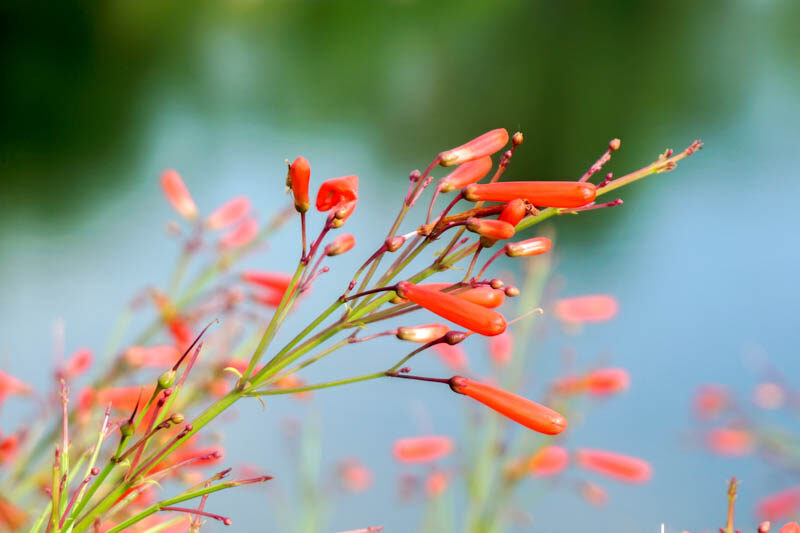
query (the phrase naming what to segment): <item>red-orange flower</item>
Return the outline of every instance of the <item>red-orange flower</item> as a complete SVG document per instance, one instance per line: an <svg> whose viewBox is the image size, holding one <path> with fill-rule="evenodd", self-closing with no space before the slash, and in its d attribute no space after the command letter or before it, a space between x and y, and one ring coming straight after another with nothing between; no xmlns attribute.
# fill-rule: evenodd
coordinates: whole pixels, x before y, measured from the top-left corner
<svg viewBox="0 0 800 533"><path fill-rule="evenodd" d="M450 294L431 290L405 281L397 284L396 289L398 296L405 298L440 316L474 332L488 336L498 335L506 330L506 322L503 316L499 313Z"/></svg>
<svg viewBox="0 0 800 533"><path fill-rule="evenodd" d="M515 226L524 218L527 212L527 204L523 199L517 198L516 199L509 201L498 216L498 220L503 221Z"/></svg>
<svg viewBox="0 0 800 533"><path fill-rule="evenodd" d="M582 449L577 451L577 461L580 466L588 470L622 481L632 483L643 483L649 480L652 474L652 469L648 462L638 458L608 451L589 449Z"/></svg>
<svg viewBox="0 0 800 533"><path fill-rule="evenodd" d="M15 531L22 528L25 524L27 520L27 515L23 510L4 498L0 497L0 524L7 528L11 531Z"/></svg>
<svg viewBox="0 0 800 533"><path fill-rule="evenodd" d="M86 348L82 348L75 351L67 361L64 366L63 373L66 378L73 378L81 375L87 371L91 365L93 359L93 355L90 349Z"/></svg>
<svg viewBox="0 0 800 533"><path fill-rule="evenodd" d="M466 187L463 192L464 198L470 201L487 201L508 202L518 198L526 200L532 204L539 207L572 208L584 206L594 201L596 194L596 187L591 182L531 181L529 182L502 182L486 184L473 184Z"/></svg>
<svg viewBox="0 0 800 533"><path fill-rule="evenodd" d="M585 388L589 394L598 395L606 395L622 391L627 389L630 383L630 378L628 372L622 368L603 368L592 371L585 376L584 380Z"/></svg>
<svg viewBox="0 0 800 533"><path fill-rule="evenodd" d="M763 498L757 503L756 510L759 517L763 519L779 519L792 516L800 510L800 486L795 486L769 495Z"/></svg>
<svg viewBox="0 0 800 533"><path fill-rule="evenodd" d="M724 456L733 457L749 455L755 449L755 440L753 435L746 430L734 428L714 428L707 433L706 438L706 443L710 450L720 455Z"/></svg>
<svg viewBox="0 0 800 533"><path fill-rule="evenodd" d="M493 164L490 156L485 156L463 164L453 171L440 181L438 187L441 192L448 192L462 188L467 185L474 183L485 177L491 169Z"/></svg>
<svg viewBox="0 0 800 533"><path fill-rule="evenodd" d="M778 533L800 533L800 524L797 522L790 522L782 526Z"/></svg>
<svg viewBox="0 0 800 533"><path fill-rule="evenodd" d="M253 218L247 218L226 234L222 236L219 242L220 248L227 250L239 248L248 244L258 235L259 228L257 220Z"/></svg>
<svg viewBox="0 0 800 533"><path fill-rule="evenodd" d="M11 395L20 395L27 394L32 390L31 386L15 377L0 370L0 404L7 397Z"/></svg>
<svg viewBox="0 0 800 533"><path fill-rule="evenodd" d="M505 247L505 252L507 256L511 257L530 256L543 254L549 251L551 247L551 240L545 237L537 237L514 243L507 243Z"/></svg>
<svg viewBox="0 0 800 533"><path fill-rule="evenodd" d="M495 308L500 306L504 303L505 293L503 290L494 289L487 285L480 285L476 287L462 287L448 292L450 294L486 308ZM421 284L418 286L434 291L441 291L454 285L448 282L443 283L433 283ZM408 303L407 299L398 297L392 300L393 303Z"/></svg>
<svg viewBox="0 0 800 533"><path fill-rule="evenodd" d="M432 498L441 495L446 490L449 483L449 477L445 471L439 470L433 470L427 477L424 484L426 495Z"/></svg>
<svg viewBox="0 0 800 533"><path fill-rule="evenodd" d="M206 227L212 230L218 230L232 225L238 222L248 215L251 208L251 203L248 197L240 196L232 199L222 205L210 215L206 219Z"/></svg>
<svg viewBox="0 0 800 533"><path fill-rule="evenodd" d="M618 304L615 298L609 295L600 294L598 295L589 295L558 300L555 305L554 313L562 322L577 324L588 322L601 322L609 320L617 314L618 310Z"/></svg>
<svg viewBox="0 0 800 533"><path fill-rule="evenodd" d="M123 356L126 362L133 367L141 367L158 368L171 367L179 358L180 354L175 346L169 345L160 345L151 347L133 346L127 349Z"/></svg>
<svg viewBox="0 0 800 533"><path fill-rule="evenodd" d="M19 447L20 442L20 438L18 434L12 434L4 439L0 439L0 464L6 464L13 460Z"/></svg>
<svg viewBox="0 0 800 533"><path fill-rule="evenodd" d="M441 324L429 324L420 326L406 327L398 327L396 335L398 339L421 343L427 343L440 338L446 334L449 330L448 326Z"/></svg>
<svg viewBox="0 0 800 533"><path fill-rule="evenodd" d="M466 370L468 366L468 360L462 347L458 344L452 345L443 342L434 345L433 349L443 363L450 369L455 372L462 372Z"/></svg>
<svg viewBox="0 0 800 533"><path fill-rule="evenodd" d="M194 220L197 216L197 208L189 192L179 174L175 170L169 169L162 173L161 180L161 185L165 196L177 213L189 220Z"/></svg>
<svg viewBox="0 0 800 533"><path fill-rule="evenodd" d="M358 460L354 458L349 458L341 461L338 468L339 480L343 487L347 490L353 492L362 492L368 489L372 485L373 479L372 472Z"/></svg>
<svg viewBox="0 0 800 533"><path fill-rule="evenodd" d="M694 413L700 420L710 420L716 417L730 405L730 394L727 388L720 385L710 384L700 386L693 400L693 407Z"/></svg>
<svg viewBox="0 0 800 533"><path fill-rule="evenodd" d="M513 237L515 230L514 225L501 220L483 219L471 217L466 220L466 228L470 231L478 234L483 237L492 241L507 239Z"/></svg>
<svg viewBox="0 0 800 533"><path fill-rule="evenodd" d="M488 132L462 145L450 150L443 152L439 155L439 164L442 166L454 166L487 156L491 155L503 148L508 142L508 132L503 128L499 128Z"/></svg>
<svg viewBox="0 0 800 533"><path fill-rule="evenodd" d="M337 178L332 178L323 182L318 192L316 200L316 208L320 211L328 211L333 208L358 200L358 176L354 175L350 175Z"/></svg>
<svg viewBox="0 0 800 533"><path fill-rule="evenodd" d="M513 349L513 337L509 331L506 331L500 335L489 338L489 350L491 361L498 366L503 367L509 363L512 357Z"/></svg>
<svg viewBox="0 0 800 533"><path fill-rule="evenodd" d="M243 281L263 287L275 290L282 293L286 291L291 282L292 276L286 273L255 270L248 270L241 273L241 277Z"/></svg>
<svg viewBox="0 0 800 533"><path fill-rule="evenodd" d="M532 456L527 462L527 468L531 475L539 477L545 477L557 475L565 469L569 463L569 453L562 447L553 445L544 447Z"/></svg>
<svg viewBox="0 0 800 533"><path fill-rule="evenodd" d="M287 179L287 186L291 188L293 195L296 210L301 213L306 212L310 206L309 192L310 170L310 166L307 160L302 156L295 159L289 169L289 173Z"/></svg>
<svg viewBox="0 0 800 533"><path fill-rule="evenodd" d="M352 249L355 245L355 239L353 235L348 233L345 233L337 237L325 247L325 254L328 256L334 256L342 254Z"/></svg>
<svg viewBox="0 0 800 533"><path fill-rule="evenodd" d="M451 389L455 392L466 395L487 406L505 416L535 431L546 434L553 435L561 433L567 427L567 421L564 416L549 408L507 391L460 376L456 376L450 379Z"/></svg>
<svg viewBox="0 0 800 533"><path fill-rule="evenodd" d="M424 463L436 461L450 454L453 449L453 442L449 437L443 436L424 436L420 437L405 438L396 440L393 446L393 455L397 461L405 463Z"/></svg>

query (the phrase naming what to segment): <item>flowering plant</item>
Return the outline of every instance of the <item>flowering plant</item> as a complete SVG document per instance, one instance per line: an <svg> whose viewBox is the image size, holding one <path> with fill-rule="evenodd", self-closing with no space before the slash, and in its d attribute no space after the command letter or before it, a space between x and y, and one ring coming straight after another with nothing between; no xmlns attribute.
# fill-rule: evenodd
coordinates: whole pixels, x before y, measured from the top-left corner
<svg viewBox="0 0 800 533"><path fill-rule="evenodd" d="M317 237L309 239L311 165L301 156L288 165L286 184L294 201L260 229L247 198L235 198L203 218L179 174L169 169L160 180L167 200L187 224L186 231L173 227L184 243L180 259L167 290L150 289L132 301L130 314L152 301L159 318L128 345L115 348L115 362L98 371L92 383L73 395L74 388L91 366L93 354L82 349L58 367L56 401L45 402L58 413L58 423L40 432L21 430L0 444L7 466L0 495L0 523L13 531L30 523L31 531L64 532L186 529L197 531L206 517L229 525L232 519L206 510L208 496L219 490L268 481L269 475L224 481L231 468L212 475L200 474L199 467L213 465L223 457L221 449L201 445L199 432L241 399L311 392L376 379L416 380L444 386L542 435L559 435L568 425L560 412L489 383L459 375L443 378L411 374L412 358L429 349L448 349L477 334L496 339L520 316L510 321L495 308L521 291L500 279L483 277L498 256L527 257L549 253L551 242L544 236L497 244L547 219L621 205L622 199L597 204L596 199L644 177L674 169L677 163L701 147L699 140L677 154L669 150L649 165L616 179L609 173L597 185L589 181L621 146L617 138L581 178L571 181L499 181L524 138L519 132L510 137L505 129L495 129L453 149L440 152L422 172L415 170L384 240L370 250L347 287L326 289L333 301L282 347L272 346L278 330L328 268L322 262L351 250L357 242L350 233L325 240L348 221L358 205L358 177L353 175L325 180L319 187L314 205L323 216ZM298 373L345 346L389 335L415 346L389 367L319 383L306 383ZM297 267L291 275L256 269L239 273L246 290L231 284L225 274L297 212L300 220ZM627 458L585 449L578 460L587 467L619 476L647 477L646 469ZM398 231L430 185L437 167L457 167L437 182L424 219L404 234ZM404 326L363 334L372 325L422 310L462 329L439 323ZM193 280L185 281L188 263L200 256L210 235L222 230L209 262ZM24 382L0 372L0 398L32 392ZM156 494L164 479L179 479L187 485L168 498ZM428 266L414 273L407 272L411 262L439 246ZM582 377L575 386L604 386L609 376ZM586 302L566 302L559 312L566 316L586 307ZM268 319L245 305L247 296L272 312ZM434 217L438 195L452 193L454 198ZM478 270L477 266L485 247L498 249ZM469 258L465 274L458 279L448 274ZM502 152L491 179L479 184L495 166L490 156ZM441 283L422 283L434 275L447 280ZM170 342L153 344L164 331ZM391 255L395 259L381 271L381 263ZM413 447L401 453L427 453ZM604 311L589 306L588 314Z"/></svg>

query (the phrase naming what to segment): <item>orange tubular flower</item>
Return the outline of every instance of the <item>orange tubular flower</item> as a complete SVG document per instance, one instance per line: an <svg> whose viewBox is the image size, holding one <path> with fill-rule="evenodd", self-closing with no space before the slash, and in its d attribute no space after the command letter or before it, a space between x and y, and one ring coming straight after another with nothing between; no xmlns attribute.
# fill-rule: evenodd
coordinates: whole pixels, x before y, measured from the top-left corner
<svg viewBox="0 0 800 533"><path fill-rule="evenodd" d="M537 432L550 435L560 434L567 426L567 421L564 416L549 408L517 395L504 390L459 376L454 376L450 381L450 386L453 391L470 397L503 415Z"/></svg>
<svg viewBox="0 0 800 533"><path fill-rule="evenodd" d="M32 390L31 386L16 378L0 370L0 403L8 396L13 394L20 395L27 394Z"/></svg>
<svg viewBox="0 0 800 533"><path fill-rule="evenodd" d="M463 192L464 198L470 201L488 201L509 202L518 198L526 200L532 204L539 207L572 208L584 206L594 201L596 194L596 188L594 184L587 182L529 181L531 182L505 182L486 184L473 184L466 187Z"/></svg>
<svg viewBox="0 0 800 533"><path fill-rule="evenodd" d="M543 237L537 237L514 243L507 243L505 249L505 254L510 257L533 256L543 254L549 251L551 247L551 243L550 239Z"/></svg>
<svg viewBox="0 0 800 533"><path fill-rule="evenodd" d="M481 306L492 309L501 306L504 302L505 296L505 292L486 285L482 285L475 287L469 287L457 289L449 292L449 294ZM441 291L452 286L452 283L426 283L418 286L434 291ZM394 303L408 303L407 299L397 297L391 301Z"/></svg>
<svg viewBox="0 0 800 533"><path fill-rule="evenodd" d="M310 204L309 193L310 171L310 166L307 160L303 157L297 157L290 167L287 179L287 186L291 188L293 194L296 210L301 213L308 211Z"/></svg>
<svg viewBox="0 0 800 533"><path fill-rule="evenodd" d="M789 517L795 515L800 509L800 486L795 486L772 494L765 497L758 502L756 508L756 512L759 517L763 519L770 519L774 520Z"/></svg>
<svg viewBox="0 0 800 533"><path fill-rule="evenodd" d="M527 467L531 475L539 477L545 477L557 475L567 467L569 462L569 453L563 447L557 446L548 446L541 449L528 460Z"/></svg>
<svg viewBox="0 0 800 533"><path fill-rule="evenodd" d="M790 522L782 526L778 533L800 533L800 524L797 522Z"/></svg>
<svg viewBox="0 0 800 533"><path fill-rule="evenodd" d="M554 314L562 321L568 323L577 324L589 322L602 322L607 321L614 317L618 311L618 304L615 298L609 295L588 295L579 297L558 300L555 305Z"/></svg>
<svg viewBox="0 0 800 533"><path fill-rule="evenodd" d="M421 343L427 343L440 338L446 334L449 330L448 326L441 324L429 324L411 327L401 327L397 328L396 338L403 340Z"/></svg>
<svg viewBox="0 0 800 533"><path fill-rule="evenodd" d="M649 480L652 474L651 466L645 461L634 457L607 451L587 449L577 450L577 461L580 466L588 470L622 481L632 483L643 483Z"/></svg>
<svg viewBox="0 0 800 533"><path fill-rule="evenodd" d="M507 239L513 237L515 230L513 225L501 220L483 219L471 217L466 220L466 228L470 231L478 234L483 237L492 241Z"/></svg>
<svg viewBox="0 0 800 533"><path fill-rule="evenodd" d="M237 225L234 229L227 233L220 239L219 244L220 248L228 250L242 247L250 243L258 234L259 229L257 221L253 218L248 218Z"/></svg>
<svg viewBox="0 0 800 533"><path fill-rule="evenodd" d="M65 377L72 378L79 376L86 372L90 367L93 360L93 355L90 349L86 348L81 348L72 354L65 364L63 372Z"/></svg>
<svg viewBox="0 0 800 533"><path fill-rule="evenodd" d="M21 529L27 521L27 515L23 510L4 498L0 497L0 524L11 531L15 531Z"/></svg>
<svg viewBox="0 0 800 533"><path fill-rule="evenodd" d="M316 200L316 207L319 211L323 212L346 203L358 200L358 176L354 175L349 175L342 177L329 179L322 184L318 192Z"/></svg>
<svg viewBox="0 0 800 533"><path fill-rule="evenodd" d="M488 132L462 145L439 154L439 164L446 167L458 165L493 154L503 148L508 142L508 132L503 128L499 128Z"/></svg>
<svg viewBox="0 0 800 533"><path fill-rule="evenodd" d="M206 227L211 230L218 230L232 225L238 222L248 215L251 208L251 203L248 197L240 196L230 200L221 206L206 218Z"/></svg>
<svg viewBox="0 0 800 533"><path fill-rule="evenodd" d="M351 234L347 233L339 236L326 246L325 251L325 255L330 256L336 256L347 252L355 246L355 237Z"/></svg>
<svg viewBox="0 0 800 533"><path fill-rule="evenodd" d="M443 436L422 436L424 437L403 438L395 441L392 452L396 460L403 463L426 463L438 460L450 454L453 449L453 442L449 437Z"/></svg>
<svg viewBox="0 0 800 533"><path fill-rule="evenodd" d="M620 368L605 368L593 371L586 375L584 379L585 388L589 394L596 395L606 395L622 391L628 388L630 381L629 373L624 369Z"/></svg>
<svg viewBox="0 0 800 533"><path fill-rule="evenodd" d="M161 185L165 196L176 212L188 220L192 221L198 216L197 208L188 190L180 176L175 170L169 169L162 173L161 180Z"/></svg>
<svg viewBox="0 0 800 533"><path fill-rule="evenodd" d="M396 292L401 298L405 298L438 315L476 333L488 336L498 335L506 330L506 319L499 313L450 294L432 290L404 281L396 284Z"/></svg>
<svg viewBox="0 0 800 533"><path fill-rule="evenodd" d="M160 345L151 347L133 346L126 350L123 357L128 364L134 367L153 367L157 368L170 367L178 360L181 355L176 347L169 345Z"/></svg>
<svg viewBox="0 0 800 533"><path fill-rule="evenodd" d="M439 496L446 490L449 483L449 478L446 472L439 470L435 470L429 474L424 483L426 495L432 498Z"/></svg>
<svg viewBox="0 0 800 533"><path fill-rule="evenodd" d="M719 455L729 457L739 457L748 455L755 449L755 440L753 436L750 432L741 429L729 428L714 428L707 433L706 438L706 443L710 450Z"/></svg>
<svg viewBox="0 0 800 533"><path fill-rule="evenodd" d="M478 181L485 177L491 169L493 164L490 156L486 156L463 164L453 171L440 181L438 187L440 192L446 193L461 188Z"/></svg>
<svg viewBox="0 0 800 533"><path fill-rule="evenodd" d="M292 276L286 273L274 272L255 270L247 270L242 273L241 277L243 281L259 286L275 290L281 292L285 292L291 282Z"/></svg>

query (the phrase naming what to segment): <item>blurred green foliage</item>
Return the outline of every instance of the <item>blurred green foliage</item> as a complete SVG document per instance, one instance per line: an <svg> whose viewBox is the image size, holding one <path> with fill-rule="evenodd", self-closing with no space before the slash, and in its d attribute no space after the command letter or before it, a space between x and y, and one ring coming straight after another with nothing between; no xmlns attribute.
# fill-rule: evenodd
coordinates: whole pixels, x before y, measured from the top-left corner
<svg viewBox="0 0 800 533"><path fill-rule="evenodd" d="M577 176L598 155L612 136L624 138L619 169L645 163L667 144L685 144L704 132L685 129L689 121L724 127L732 110L746 102L746 90L764 56L776 61L797 77L800 64L800 1L631 2L465 1L365 1L361 2L234 0L212 2L120 0L113 2L62 1L54 2L12 2L3 6L0 154L0 201L50 217L72 212L120 179L113 171L131 164L146 141L147 125L158 117L160 102L171 101L214 122L244 116L283 131L312 132L341 125L363 129L390 167L424 164L432 154L496 126L523 129L528 147L515 158L515 169L535 169L539 177Z"/></svg>

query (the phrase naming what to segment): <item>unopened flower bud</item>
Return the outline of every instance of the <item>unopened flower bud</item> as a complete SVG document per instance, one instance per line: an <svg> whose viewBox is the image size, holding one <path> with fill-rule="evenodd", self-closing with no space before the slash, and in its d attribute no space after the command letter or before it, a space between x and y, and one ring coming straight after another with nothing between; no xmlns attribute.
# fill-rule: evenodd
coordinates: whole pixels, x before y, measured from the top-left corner
<svg viewBox="0 0 800 533"><path fill-rule="evenodd" d="M609 148L611 151L615 151L619 149L621 145L621 140L618 138L614 138L616 139L612 139L609 143Z"/></svg>
<svg viewBox="0 0 800 533"><path fill-rule="evenodd" d="M120 426L120 431L123 436L127 438L128 437L132 436L134 432L134 427L133 423L127 421Z"/></svg>
<svg viewBox="0 0 800 533"><path fill-rule="evenodd" d="M173 385L175 381L176 377L176 371L170 369L162 374L158 379L158 387L161 389L167 389Z"/></svg>
<svg viewBox="0 0 800 533"><path fill-rule="evenodd" d="M498 290L503 288L504 286L504 282L497 278L495 278L490 281L490 286L494 289Z"/></svg>
<svg viewBox="0 0 800 533"><path fill-rule="evenodd" d="M486 156L491 155L504 147L508 141L508 132L503 128L499 128L488 132L456 148L441 153L439 157L439 164L442 166L454 166Z"/></svg>
<svg viewBox="0 0 800 533"><path fill-rule="evenodd" d="M475 217L469 217L466 222L466 228L471 231L493 241L511 238L515 232L515 227L508 223L500 220L482 219Z"/></svg>
<svg viewBox="0 0 800 533"><path fill-rule="evenodd" d="M396 336L398 339L421 343L426 343L444 336L449 330L448 326L440 324L430 324L411 327L401 327L397 328Z"/></svg>
<svg viewBox="0 0 800 533"><path fill-rule="evenodd" d="M296 210L301 213L308 211L310 204L309 194L310 166L307 160L303 157L299 157L291 164L287 177L287 186L291 188L293 195Z"/></svg>
<svg viewBox="0 0 800 533"><path fill-rule="evenodd" d="M550 239L543 237L538 237L514 243L506 243L505 254L510 257L530 256L543 254L549 251L551 247L551 243Z"/></svg>
<svg viewBox="0 0 800 533"><path fill-rule="evenodd" d="M485 177L491 169L493 164L490 156L486 156L463 164L453 171L440 181L438 187L440 192L446 193L461 188L478 181Z"/></svg>
<svg viewBox="0 0 800 533"><path fill-rule="evenodd" d="M328 256L336 256L345 253L353 248L355 244L355 237L351 234L347 233L339 236L326 246L325 253Z"/></svg>
<svg viewBox="0 0 800 533"><path fill-rule="evenodd" d="M185 419L184 415L180 413L174 413L170 418L171 423L177 425L182 423Z"/></svg>
<svg viewBox="0 0 800 533"><path fill-rule="evenodd" d="M405 237L401 235L397 235L386 239L385 244L387 252L394 252L398 250L405 242Z"/></svg>
<svg viewBox="0 0 800 533"><path fill-rule="evenodd" d="M444 342L450 345L454 345L458 344L467 338L468 334L462 331L456 331L452 330L447 332L444 336Z"/></svg>
<svg viewBox="0 0 800 533"><path fill-rule="evenodd" d="M519 295L520 293L519 289L515 286L509 285L505 287L504 291L507 297L515 297Z"/></svg>
<svg viewBox="0 0 800 533"><path fill-rule="evenodd" d="M524 140L524 136L523 136L522 132L516 132L512 137L511 141L514 146L518 146L522 144Z"/></svg>

